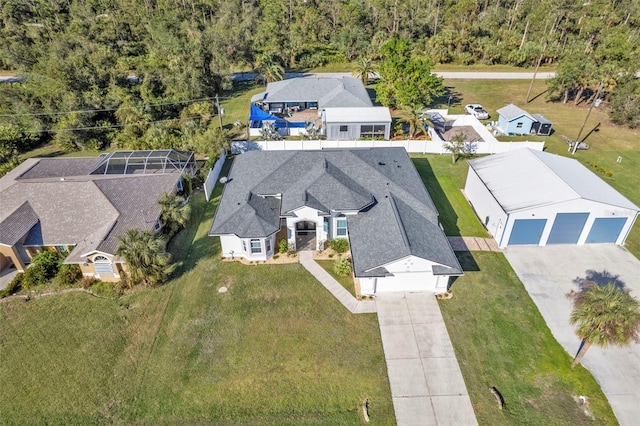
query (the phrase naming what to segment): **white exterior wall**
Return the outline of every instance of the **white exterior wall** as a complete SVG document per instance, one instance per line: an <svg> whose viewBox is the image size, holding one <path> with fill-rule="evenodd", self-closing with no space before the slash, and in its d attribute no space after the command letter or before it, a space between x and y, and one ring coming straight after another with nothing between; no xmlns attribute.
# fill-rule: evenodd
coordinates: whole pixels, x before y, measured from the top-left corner
<svg viewBox="0 0 640 426"><path fill-rule="evenodd" d="M222 251L222 255L225 257L241 257L250 260L266 260L273 256L275 247L275 234L265 238L254 238L260 240L261 244L261 253L251 253L251 247L250 243L253 238L240 238L235 235L226 235L220 236ZM270 250L267 250L267 239L270 243ZM245 243L244 248L242 242L244 241Z"/></svg>
<svg viewBox="0 0 640 426"><path fill-rule="evenodd" d="M473 168L469 167L464 191L466 196L470 202L480 221L484 224L488 231L494 238L499 243L502 237L507 219L507 215L488 189L475 172ZM486 221L487 216L490 219Z"/></svg>
<svg viewBox="0 0 640 426"><path fill-rule="evenodd" d="M356 140L360 138L361 132L361 126L372 125L385 126L384 135L384 139L386 140L390 139L390 131L391 123L387 122L368 122L338 123L326 122L325 127L325 134L328 139L341 140ZM340 126L347 126L347 132L340 132Z"/></svg>
<svg viewBox="0 0 640 426"><path fill-rule="evenodd" d="M585 244L586 239L596 218L600 218L615 217L615 218L626 217L627 221L621 232L615 244L622 245L632 225L636 212L632 210L626 209L584 199L575 199L567 202L533 208L521 211L510 213L507 225L501 242L497 241L502 249L508 244L510 234L516 219L547 219L545 227L540 240L540 245L546 245L549 236L557 213L590 213L586 222L579 239L577 245L581 245Z"/></svg>
<svg viewBox="0 0 640 426"><path fill-rule="evenodd" d="M408 257L386 265L384 266L392 275L387 277L367 278L359 278L360 282L361 292L364 295L373 295L378 293L401 292L426 292L441 293L446 292L449 280L449 276L437 276L432 274L432 268L436 263L414 256L408 256Z"/></svg>
<svg viewBox="0 0 640 426"><path fill-rule="evenodd" d="M295 247L296 243L296 223L303 221L307 221L316 223L316 249L319 249L319 245L328 239L327 234L323 231L324 217L319 215L319 211L308 207L302 207L292 212L292 217L287 217L286 220L289 238L288 241L291 246Z"/></svg>

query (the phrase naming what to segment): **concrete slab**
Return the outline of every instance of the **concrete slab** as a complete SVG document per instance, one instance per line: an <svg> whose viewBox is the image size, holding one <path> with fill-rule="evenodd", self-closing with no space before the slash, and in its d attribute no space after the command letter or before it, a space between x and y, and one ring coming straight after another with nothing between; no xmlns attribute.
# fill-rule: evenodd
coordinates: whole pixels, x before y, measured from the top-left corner
<svg viewBox="0 0 640 426"><path fill-rule="evenodd" d="M431 395L437 396L456 395L467 395L467 390L459 366L455 357L445 357L441 358L424 358L423 363L425 370L425 374L427 381L427 386Z"/></svg>
<svg viewBox="0 0 640 426"><path fill-rule="evenodd" d="M445 426L457 426L476 425L475 415L468 396L464 395L465 396L435 396L431 398L437 423L438 425Z"/></svg>
<svg viewBox="0 0 640 426"><path fill-rule="evenodd" d="M396 415L396 421L398 426L428 426L437 425L433 409L430 398L426 397L410 397L408 398L393 398L393 402Z"/></svg>
<svg viewBox="0 0 640 426"><path fill-rule="evenodd" d="M386 359L395 359L418 358L419 354L418 348L414 334L412 324L406 324L404 325L396 325L380 326L381 335L383 344Z"/></svg>
<svg viewBox="0 0 640 426"><path fill-rule="evenodd" d="M399 297L398 294L390 294L382 296L378 296L376 299L377 310L379 314L378 316L379 322L381 326L386 325L411 324L411 318L406 300L404 298L404 293L398 293L403 297Z"/></svg>
<svg viewBox="0 0 640 426"><path fill-rule="evenodd" d="M569 291L578 289L578 280L588 278L603 283L614 281L630 290L634 296L640 297L640 283L637 279L640 274L640 261L622 247L611 245L596 245L574 246L559 245L542 247L532 246L510 247L505 250L505 255L521 280L541 313L555 338L571 356L576 355L580 342L569 323L569 316L572 309L571 302L565 297ZM640 416L640 357L640 344L633 344L625 348L615 347L605 348L591 347L583 360L583 364L595 377L608 399L617 418L621 425L636 425Z"/></svg>
<svg viewBox="0 0 640 426"><path fill-rule="evenodd" d="M485 251L491 251L491 250L487 242L482 238L474 238L474 239L480 250Z"/></svg>
<svg viewBox="0 0 640 426"><path fill-rule="evenodd" d="M427 385L422 366L421 359L387 359L387 369L389 377L390 385L393 397L397 398L417 396L424 397L429 395Z"/></svg>
<svg viewBox="0 0 640 426"><path fill-rule="evenodd" d="M444 324L434 324L427 326L415 326L414 331L419 352L420 357L453 357L455 354L448 333Z"/></svg>

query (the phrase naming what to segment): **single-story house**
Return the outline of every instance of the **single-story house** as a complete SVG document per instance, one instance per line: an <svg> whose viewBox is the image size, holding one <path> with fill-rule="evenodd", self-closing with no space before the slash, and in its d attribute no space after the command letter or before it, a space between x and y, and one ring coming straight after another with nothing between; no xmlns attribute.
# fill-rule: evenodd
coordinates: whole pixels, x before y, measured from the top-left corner
<svg viewBox="0 0 640 426"><path fill-rule="evenodd" d="M468 161L469 169L464 191L479 218L501 248L513 245L535 245L566 244L577 245L601 243L623 245L638 215L640 208L633 203L576 160L545 152L525 148Z"/></svg>
<svg viewBox="0 0 640 426"><path fill-rule="evenodd" d="M303 135L309 125L313 125L333 140L326 126L332 126L331 135L344 139L356 139L366 137L386 135L389 140L391 122L389 110L384 107L374 107L366 88L358 78L344 76L339 78L311 77L300 77L269 83L265 91L251 97L251 113L249 119L249 136L260 136L264 123L273 123L281 135ZM348 130L341 131L345 125ZM329 114L329 122L325 115ZM334 108L338 111L331 112Z"/></svg>
<svg viewBox="0 0 640 426"><path fill-rule="evenodd" d="M272 257L283 238L293 249L323 249L325 241L341 238L349 239L355 278L359 279L362 294L371 295L383 292L406 291L426 291L441 293L447 290L450 277L462 275L463 271L439 224L438 213L406 151L399 147L340 150L306 151L250 151L237 156L234 161L209 233L220 238L223 257L244 257L249 260L265 260Z"/></svg>
<svg viewBox="0 0 640 426"><path fill-rule="evenodd" d="M162 225L159 220L160 208L158 201L166 193L174 193L182 190L183 174L194 175L196 168L193 153L168 150L150 151L118 151L96 158L30 158L0 179L0 270L12 266L23 272L34 255L44 250L51 250L66 256L64 263L80 265L83 274L105 281L118 281L126 268L125 261L114 254L120 244L118 238L131 228L160 231Z"/></svg>
<svg viewBox="0 0 640 426"><path fill-rule="evenodd" d="M531 132L533 124L537 121L533 116L513 104L510 104L497 110L499 117L497 125L501 132L508 135L529 135Z"/></svg>

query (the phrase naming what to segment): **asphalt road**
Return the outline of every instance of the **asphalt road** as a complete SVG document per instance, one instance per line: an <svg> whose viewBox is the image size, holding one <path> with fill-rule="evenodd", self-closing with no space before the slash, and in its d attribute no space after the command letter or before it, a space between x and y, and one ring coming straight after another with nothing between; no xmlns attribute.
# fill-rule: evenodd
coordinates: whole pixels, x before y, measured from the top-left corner
<svg viewBox="0 0 640 426"><path fill-rule="evenodd" d="M533 72L435 72L435 74L446 79L475 79L494 80L498 79L507 80L530 80L533 76ZM286 78L303 77L312 77L337 78L345 76L351 76L351 73L347 72L321 73L310 73L292 72L285 74ZM231 78L236 81L246 81L254 79L257 75L254 73L234 73ZM0 76L0 83L15 83L22 82L24 78L16 76ZM550 72L539 72L536 78L541 79L545 79L554 77L556 73ZM377 78L377 73L371 76Z"/></svg>

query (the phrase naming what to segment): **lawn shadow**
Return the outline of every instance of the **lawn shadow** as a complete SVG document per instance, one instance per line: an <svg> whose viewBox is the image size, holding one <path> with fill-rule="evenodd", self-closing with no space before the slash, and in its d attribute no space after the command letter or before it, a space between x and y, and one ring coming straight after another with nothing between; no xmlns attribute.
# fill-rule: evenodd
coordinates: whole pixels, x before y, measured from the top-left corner
<svg viewBox="0 0 640 426"><path fill-rule="evenodd" d="M547 93L548 90L545 90L534 96L530 99L529 98L528 103L530 103L532 102L544 94Z"/></svg>
<svg viewBox="0 0 640 426"><path fill-rule="evenodd" d="M619 290L625 290L626 284L621 280L619 275L614 275L606 270L599 271L591 270L587 270L585 273L585 277L577 277L572 281L579 287L580 291L584 291L586 287L585 284L589 282L593 282L600 286L605 286L609 284L614 284Z"/></svg>
<svg viewBox="0 0 640 426"><path fill-rule="evenodd" d="M455 254L464 272L476 272L481 270L475 259L473 255L470 251L456 251ZM451 291L452 288L459 277L453 275L449 281L447 291Z"/></svg>
<svg viewBox="0 0 640 426"><path fill-rule="evenodd" d="M462 236L457 225L458 217L449 200L445 192L438 181L432 168L427 158L412 158L413 162L417 169L439 214L440 223L444 227L444 231L447 236Z"/></svg>
<svg viewBox="0 0 640 426"><path fill-rule="evenodd" d="M451 106L461 105L463 97L460 92L455 90L453 86L445 86L443 95L433 99L432 104L435 107L445 108L443 107L446 105L448 109Z"/></svg>

